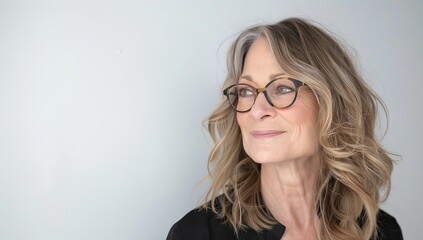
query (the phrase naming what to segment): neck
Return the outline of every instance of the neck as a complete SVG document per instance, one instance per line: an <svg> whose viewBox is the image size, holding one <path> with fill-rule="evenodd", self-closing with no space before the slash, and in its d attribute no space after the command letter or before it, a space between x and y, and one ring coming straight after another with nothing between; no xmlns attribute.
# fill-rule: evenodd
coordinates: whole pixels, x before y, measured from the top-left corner
<svg viewBox="0 0 423 240"><path fill-rule="evenodd" d="M273 164L263 164L261 167L261 186L262 196L265 204L276 220L288 227L303 228L315 227L317 216L314 204L315 187L319 166L319 160L314 157L305 159L298 159L288 162Z"/></svg>

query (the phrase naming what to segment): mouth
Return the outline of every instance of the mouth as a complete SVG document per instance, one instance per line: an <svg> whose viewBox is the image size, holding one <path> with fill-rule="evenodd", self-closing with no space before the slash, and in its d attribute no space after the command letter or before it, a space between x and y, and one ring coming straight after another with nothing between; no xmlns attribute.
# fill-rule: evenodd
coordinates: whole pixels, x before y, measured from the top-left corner
<svg viewBox="0 0 423 240"><path fill-rule="evenodd" d="M265 130L261 131L251 131L250 134L255 138L270 138L278 136L284 133L285 133L285 131L271 130Z"/></svg>

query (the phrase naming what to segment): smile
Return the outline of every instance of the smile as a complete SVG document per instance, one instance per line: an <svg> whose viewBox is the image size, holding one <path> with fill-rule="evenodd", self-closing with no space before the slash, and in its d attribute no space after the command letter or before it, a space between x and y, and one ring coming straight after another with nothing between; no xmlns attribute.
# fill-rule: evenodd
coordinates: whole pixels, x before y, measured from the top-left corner
<svg viewBox="0 0 423 240"><path fill-rule="evenodd" d="M250 134L255 138L270 138L281 135L281 134L285 133L285 131L269 130L266 130L262 131L252 131Z"/></svg>

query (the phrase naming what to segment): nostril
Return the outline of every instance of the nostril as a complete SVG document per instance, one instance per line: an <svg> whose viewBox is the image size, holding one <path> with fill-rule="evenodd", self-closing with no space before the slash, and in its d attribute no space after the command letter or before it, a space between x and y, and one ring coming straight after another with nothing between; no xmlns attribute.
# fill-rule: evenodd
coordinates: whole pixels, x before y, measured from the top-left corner
<svg viewBox="0 0 423 240"><path fill-rule="evenodd" d="M263 119L271 117L271 115L270 114L266 114L262 116L261 115L260 119Z"/></svg>

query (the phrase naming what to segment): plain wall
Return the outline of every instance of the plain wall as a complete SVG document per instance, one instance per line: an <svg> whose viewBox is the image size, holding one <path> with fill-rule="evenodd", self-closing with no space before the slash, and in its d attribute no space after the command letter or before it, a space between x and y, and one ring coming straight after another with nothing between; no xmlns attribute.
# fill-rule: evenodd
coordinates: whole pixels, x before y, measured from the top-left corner
<svg viewBox="0 0 423 240"><path fill-rule="evenodd" d="M385 148L402 156L394 170L391 196L382 207L398 219L406 239L420 239L418 224L423 213L421 202L423 197L422 178L423 161L420 154L423 116L422 72L423 40L422 1L224 1L156 1L115 0L43 1L1 1L0 5L0 239L164 239L171 225L197 205L208 184L198 184L207 173L206 162L211 143L202 123L220 99L220 87L225 74L225 54L233 36L242 29L256 23L273 22L292 16L306 17L318 21L345 40L356 52L364 76L385 101L390 111L389 128L382 143Z"/></svg>

